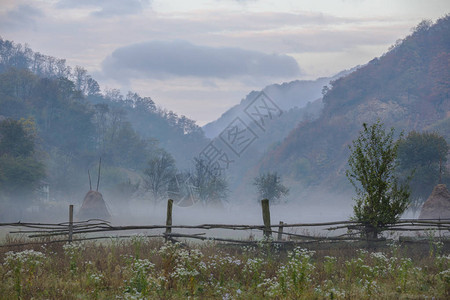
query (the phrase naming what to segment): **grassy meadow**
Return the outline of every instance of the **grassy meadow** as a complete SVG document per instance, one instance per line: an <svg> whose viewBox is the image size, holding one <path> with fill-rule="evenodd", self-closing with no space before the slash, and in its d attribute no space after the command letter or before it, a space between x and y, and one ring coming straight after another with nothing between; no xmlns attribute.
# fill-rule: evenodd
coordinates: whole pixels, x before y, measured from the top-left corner
<svg viewBox="0 0 450 300"><path fill-rule="evenodd" d="M0 299L428 299L450 299L450 255L442 253L443 243L431 241L425 252L393 243L381 251L350 248L343 249L337 248L313 251L299 247L287 249L269 246L262 242L256 247L244 247L224 246L210 242L198 244L165 243L159 239L149 239L138 235L128 239L112 239L105 242L94 242L52 243L23 246L8 246L0 248ZM7 236L1 244L8 245L23 242L23 239Z"/></svg>

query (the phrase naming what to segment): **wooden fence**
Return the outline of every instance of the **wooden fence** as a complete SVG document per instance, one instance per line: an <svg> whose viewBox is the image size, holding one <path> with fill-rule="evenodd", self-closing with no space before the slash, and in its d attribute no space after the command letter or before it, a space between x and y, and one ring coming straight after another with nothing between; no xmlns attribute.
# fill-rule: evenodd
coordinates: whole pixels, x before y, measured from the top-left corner
<svg viewBox="0 0 450 300"><path fill-rule="evenodd" d="M27 234L29 238L40 238L46 240L21 244L15 244L15 246L31 244L53 243L116 238L127 238L133 235L88 236L88 235L109 232L139 231L143 230L157 232L153 234L144 236L154 238L162 238L173 241L177 239L190 239L214 241L245 245L254 245L261 242L284 244L295 244L366 241L362 236L364 225L355 221L344 221L317 223L301 223L287 224L281 221L275 225L271 224L269 203L267 199L261 201L263 225L210 224L194 225L172 225L172 213L173 201L169 199L167 205L166 225L120 226L113 226L109 222L98 219L77 222L73 222L73 205L69 205L69 221L57 224L47 223L0 223L0 226L16 227L20 230L9 231L13 234ZM422 220L412 219L402 219L396 223L385 227L383 230L387 232L421 232L423 237L434 234L446 241L450 235L450 219L441 220L433 219ZM242 239L207 236L205 232L191 232L195 231L206 231L214 229L240 231L258 230L264 233L261 240ZM338 232L331 236L301 234L295 231L306 228L320 228L324 232ZM48 239L51 237L66 237L62 239ZM189 233L176 232L189 230ZM74 239L74 235L83 235ZM13 246L9 244L0 247Z"/></svg>

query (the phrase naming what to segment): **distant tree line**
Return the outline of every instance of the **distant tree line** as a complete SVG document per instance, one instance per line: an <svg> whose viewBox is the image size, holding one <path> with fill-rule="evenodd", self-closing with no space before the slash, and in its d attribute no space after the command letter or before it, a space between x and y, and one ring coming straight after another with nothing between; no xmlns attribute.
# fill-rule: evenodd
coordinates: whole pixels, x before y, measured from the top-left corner
<svg viewBox="0 0 450 300"><path fill-rule="evenodd" d="M35 129L33 119L24 119L18 120L8 119L0 120L0 203L4 203L8 207L10 212L14 206L23 207L17 203L30 204L25 202L31 197L35 189L39 186L40 182L45 177L44 166L38 158L35 147ZM6 209L3 213L5 215ZM0 211L0 218L2 214Z"/></svg>
<svg viewBox="0 0 450 300"><path fill-rule="evenodd" d="M222 205L227 198L228 194L228 182L224 173L213 169L212 165L207 163L207 161L198 157L193 159L193 166L189 169L182 171L177 170L173 159L166 153L161 153L150 160L145 171L145 182L147 190L152 192L155 202L171 198L178 204L188 206L196 204L198 201L202 206L215 205Z"/></svg>
<svg viewBox="0 0 450 300"><path fill-rule="evenodd" d="M444 137L435 132L420 132L412 131L404 138L399 140L398 152L399 174L406 181L409 177L411 189L411 208L415 213L419 210L430 195L434 187L440 183L450 185L450 174L447 168L447 160L449 152L449 146Z"/></svg>
<svg viewBox="0 0 450 300"><path fill-rule="evenodd" d="M193 120L157 106L150 97L142 97L138 94L130 91L124 97L118 89L108 89L102 92L99 85L84 68L77 66L73 68L66 65L66 61L32 51L29 47L0 38L0 117L18 121L23 118L33 120L35 128L34 138L36 157L41 166L41 172L49 183L54 198L74 197L81 198L87 184L87 170L94 167L100 156L104 161L103 187L132 192L137 188L136 183L131 183L128 175L130 171L142 176L153 160L160 155L170 156L177 167L186 168L191 164L191 160L201 149L207 141L201 129Z"/></svg>

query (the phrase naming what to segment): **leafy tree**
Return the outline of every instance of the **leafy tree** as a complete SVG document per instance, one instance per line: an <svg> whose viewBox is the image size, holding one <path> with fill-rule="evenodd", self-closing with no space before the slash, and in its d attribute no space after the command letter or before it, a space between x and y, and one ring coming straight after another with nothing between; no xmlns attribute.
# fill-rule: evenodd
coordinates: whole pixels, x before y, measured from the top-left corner
<svg viewBox="0 0 450 300"><path fill-rule="evenodd" d="M411 180L411 208L415 211L419 210L423 203L431 193L434 186L440 182L445 183L449 182L450 177L446 169L445 164L447 160L447 155L449 147L445 139L437 133L421 132L411 131L406 138L399 141L398 151L399 169L400 174L405 178L413 172Z"/></svg>
<svg viewBox="0 0 450 300"><path fill-rule="evenodd" d="M206 160L198 158L194 158L194 169L190 173L190 183L195 187L197 196L205 206L209 204L215 203L219 203L223 200L225 200L228 194L228 185L227 181L222 172L215 170L211 164L208 164Z"/></svg>
<svg viewBox="0 0 450 300"><path fill-rule="evenodd" d="M379 121L370 126L364 123L363 128L358 137L349 147L351 152L348 162L350 168L345 172L348 178L356 190L357 195L355 199L356 203L353 208L354 210L354 219L364 224L364 229L366 237L371 238L376 238L386 225L395 223L406 209L409 203L409 188L407 184L400 184L395 172L397 164L396 161L398 145L394 140L394 128L386 132L381 122Z"/></svg>
<svg viewBox="0 0 450 300"><path fill-rule="evenodd" d="M80 91L83 95L87 96L92 95L97 95L100 93L100 89L99 85L87 72L87 70L79 66L76 66L73 71L73 82L75 86L76 90Z"/></svg>
<svg viewBox="0 0 450 300"><path fill-rule="evenodd" d="M287 187L283 185L281 181L281 177L276 173L266 172L268 173L262 174L255 178L253 185L255 185L257 189L258 193L259 200L264 199L269 199L270 203L274 204L279 203L282 197L288 195L289 191Z"/></svg>
<svg viewBox="0 0 450 300"><path fill-rule="evenodd" d="M144 139L134 130L129 122L123 122L114 134L114 136L106 149L106 154L110 161L116 165L136 169L140 169L146 162L150 154L149 148L150 146L148 141Z"/></svg>
<svg viewBox="0 0 450 300"><path fill-rule="evenodd" d="M0 192L9 199L16 196L22 198L30 197L34 189L42 178L44 177L43 165L38 161L32 157L14 157L7 155L2 155L0 158ZM26 201L30 199L20 199Z"/></svg>
<svg viewBox="0 0 450 300"><path fill-rule="evenodd" d="M93 118L96 130L96 135L95 140L100 153L104 152L105 150L107 139L107 133L109 122L109 115L110 109L107 103L99 103L94 105L94 114Z"/></svg>
<svg viewBox="0 0 450 300"><path fill-rule="evenodd" d="M413 168L418 165L427 166L435 164L439 165L440 159L444 164L447 160L447 154L450 148L444 138L437 133L430 133L426 132L420 133L415 131L411 131L406 138L399 141L398 156L401 168Z"/></svg>
<svg viewBox="0 0 450 300"><path fill-rule="evenodd" d="M24 120L20 121L7 119L0 122L0 195L10 199L15 196L23 198L29 197L39 181L44 175L44 170L43 166L34 156L34 138L31 132L27 131L27 127L33 128L32 120Z"/></svg>
<svg viewBox="0 0 450 300"><path fill-rule="evenodd" d="M31 155L34 151L34 142L33 137L29 135L21 122L11 119L6 119L0 123L0 156L7 155L11 157L27 157Z"/></svg>
<svg viewBox="0 0 450 300"><path fill-rule="evenodd" d="M30 60L29 55L31 51L26 45L25 47L20 44L16 44L12 41L4 40L0 36L0 72L12 67L17 68L27 68L29 64Z"/></svg>
<svg viewBox="0 0 450 300"><path fill-rule="evenodd" d="M152 192L155 203L163 197L167 195L169 183L176 174L176 170L175 161L170 154L165 151L161 151L150 159L144 172L145 178L145 185L147 190Z"/></svg>

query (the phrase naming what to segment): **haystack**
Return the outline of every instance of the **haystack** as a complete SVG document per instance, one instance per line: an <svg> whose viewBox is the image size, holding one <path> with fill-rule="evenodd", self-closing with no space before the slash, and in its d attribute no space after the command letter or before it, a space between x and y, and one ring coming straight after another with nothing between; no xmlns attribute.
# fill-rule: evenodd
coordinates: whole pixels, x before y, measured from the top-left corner
<svg viewBox="0 0 450 300"><path fill-rule="evenodd" d="M445 219L450 218L450 194L448 190L444 184L438 184L433 190L431 194L422 207L419 219Z"/></svg>
<svg viewBox="0 0 450 300"><path fill-rule="evenodd" d="M77 216L80 220L97 219L108 220L111 216L108 210L105 202L101 193L97 191L90 190L86 195Z"/></svg>

